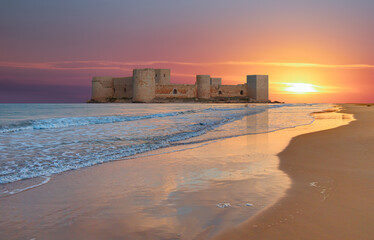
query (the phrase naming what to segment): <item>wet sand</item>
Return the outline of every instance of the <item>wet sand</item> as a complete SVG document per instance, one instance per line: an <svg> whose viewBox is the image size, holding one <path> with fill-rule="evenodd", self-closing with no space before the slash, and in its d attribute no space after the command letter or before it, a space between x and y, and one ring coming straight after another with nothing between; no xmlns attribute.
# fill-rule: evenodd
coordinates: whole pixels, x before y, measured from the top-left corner
<svg viewBox="0 0 374 240"><path fill-rule="evenodd" d="M292 179L292 185L284 197L273 206L238 227L233 228L220 235L217 239L337 239L357 239L364 240L374 239L374 155L374 106L361 105L345 105L345 112L352 113L357 120L352 122L348 125L333 129L306 134L293 138L287 148L279 154L280 160L280 169L286 173Z"/></svg>
<svg viewBox="0 0 374 240"><path fill-rule="evenodd" d="M144 154L135 159L113 162L56 175L46 184L12 195L0 198L0 239L163 239L208 239L221 234L225 238L247 239L247 234L268 233L268 227L263 227L265 223L257 223L254 229L252 222L241 224L254 216L256 221L265 221L267 214L273 222L275 216L270 209L275 204L275 209L293 193L298 197L299 193L307 199L318 204L329 202L337 188L337 181L323 170L299 172L297 170L314 163L305 161L299 164L293 163L290 174L282 161L280 167L277 154L287 147L291 138L303 134L345 125L350 121L349 116L333 113L321 113L313 124L264 134L251 135L216 141L158 150L148 154ZM306 216L307 209L295 207L287 215ZM326 144L317 148L312 147L316 156L328 146ZM292 171L305 178L306 182L295 179ZM216 207L221 203L230 203L230 207L224 208ZM280 239L276 232L273 237L261 239ZM298 206L303 202L292 200L292 204ZM348 137L344 131L339 135L342 139ZM280 155L283 159L289 148ZM290 156L301 157L299 152ZM369 185L362 185L362 191L366 189ZM263 124L264 118L256 119ZM291 180L286 174L290 175L293 183L291 188ZM314 186L310 186L310 182L316 182ZM283 218L283 211L278 217ZM295 138L290 145L299 139ZM309 226L314 229L314 225Z"/></svg>

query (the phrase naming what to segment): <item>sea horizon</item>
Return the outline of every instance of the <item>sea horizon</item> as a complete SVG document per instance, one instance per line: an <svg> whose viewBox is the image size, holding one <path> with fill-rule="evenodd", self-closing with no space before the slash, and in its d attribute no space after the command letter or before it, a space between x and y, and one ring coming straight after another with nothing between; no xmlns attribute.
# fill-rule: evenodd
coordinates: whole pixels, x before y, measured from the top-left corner
<svg viewBox="0 0 374 240"><path fill-rule="evenodd" d="M374 157L374 64L373 45L374 1L362 0L301 1L247 0L219 1L215 0L165 1L97 1L81 0L75 1L18 0L0 2L0 240L86 240L248 240L373 240Z"/></svg>

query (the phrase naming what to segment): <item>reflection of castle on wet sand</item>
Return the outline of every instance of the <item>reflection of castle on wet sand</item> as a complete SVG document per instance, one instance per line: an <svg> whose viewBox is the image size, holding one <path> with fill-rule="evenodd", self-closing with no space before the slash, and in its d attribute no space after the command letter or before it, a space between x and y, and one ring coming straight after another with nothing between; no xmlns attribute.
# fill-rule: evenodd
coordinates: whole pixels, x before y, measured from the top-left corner
<svg viewBox="0 0 374 240"><path fill-rule="evenodd" d="M92 95L91 102L168 102L189 100L209 102L210 101L235 102L269 102L268 97L268 75L247 75L247 82L243 84L233 85L222 85L222 78L211 78L210 75L196 75L196 84L174 84L170 83L170 69L149 69L133 69L133 76L116 78L114 77L93 77L92 82Z"/></svg>
<svg viewBox="0 0 374 240"><path fill-rule="evenodd" d="M268 142L268 134L260 134L263 133L268 133L269 131L269 110L266 108L263 112L256 114L246 116L244 120L245 120L246 127L248 132L253 133L247 135L247 143L250 145L254 145L258 147L265 148Z"/></svg>

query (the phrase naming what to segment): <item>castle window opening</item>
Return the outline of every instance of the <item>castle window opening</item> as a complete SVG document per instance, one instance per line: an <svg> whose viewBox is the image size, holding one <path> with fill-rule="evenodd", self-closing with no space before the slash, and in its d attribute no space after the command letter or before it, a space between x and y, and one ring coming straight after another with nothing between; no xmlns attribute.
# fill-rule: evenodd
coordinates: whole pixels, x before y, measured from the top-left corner
<svg viewBox="0 0 374 240"><path fill-rule="evenodd" d="M166 77L166 74L164 74L164 77Z"/></svg>
<svg viewBox="0 0 374 240"><path fill-rule="evenodd" d="M174 89L173 92L173 94L177 94L177 89Z"/></svg>
<svg viewBox="0 0 374 240"><path fill-rule="evenodd" d="M240 95L243 95L244 93L242 89L240 92Z"/></svg>
<svg viewBox="0 0 374 240"><path fill-rule="evenodd" d="M124 88L124 92L126 93L126 88Z"/></svg>
<svg viewBox="0 0 374 240"><path fill-rule="evenodd" d="M114 94L115 92L115 87L113 90Z"/></svg>
<svg viewBox="0 0 374 240"><path fill-rule="evenodd" d="M222 91L219 91L218 94L221 95L222 93Z"/></svg>
<svg viewBox="0 0 374 240"><path fill-rule="evenodd" d="M157 74L155 74L155 77L157 77Z"/></svg>

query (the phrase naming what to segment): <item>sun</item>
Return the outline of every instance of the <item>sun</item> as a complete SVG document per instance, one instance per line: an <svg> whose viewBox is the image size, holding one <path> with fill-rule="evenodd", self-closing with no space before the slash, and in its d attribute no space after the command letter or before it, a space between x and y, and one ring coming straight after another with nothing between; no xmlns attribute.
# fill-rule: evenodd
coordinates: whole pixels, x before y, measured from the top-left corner
<svg viewBox="0 0 374 240"><path fill-rule="evenodd" d="M302 94L319 92L318 88L320 88L319 86L307 83L282 83L288 86L285 88L283 90L293 94Z"/></svg>

